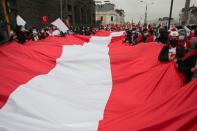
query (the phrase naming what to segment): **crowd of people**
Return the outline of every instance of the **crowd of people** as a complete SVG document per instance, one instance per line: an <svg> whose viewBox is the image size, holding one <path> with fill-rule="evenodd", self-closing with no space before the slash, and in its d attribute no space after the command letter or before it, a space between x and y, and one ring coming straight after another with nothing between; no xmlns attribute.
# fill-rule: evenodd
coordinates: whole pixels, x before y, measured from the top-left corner
<svg viewBox="0 0 197 131"><path fill-rule="evenodd" d="M126 29L126 33L124 42L129 44L133 46L134 45L136 45L140 43L146 43L153 42L160 43L164 44L164 45L158 57L158 61L164 62L175 61L176 63L177 70L185 74L185 82L187 83L191 81L193 79L197 78L197 27L195 26L185 27L187 26L175 26L171 27L168 31L167 27L163 27L159 26L155 28L151 27L151 25L150 25L143 27L139 27L130 29Z"/></svg>
<svg viewBox="0 0 197 131"><path fill-rule="evenodd" d="M57 36L64 37L66 35L73 34L86 35L86 36L94 34L101 29L104 29L100 27L93 27L83 26L79 26L73 27L71 26L68 31L64 33L55 26L51 25L53 26L45 27L40 29L36 29L35 27L30 28L23 26L17 26L16 29L11 31L9 37L10 35L10 41L14 41L13 40L21 44L25 44L26 41L31 40L36 41L44 39L49 36Z"/></svg>
<svg viewBox="0 0 197 131"><path fill-rule="evenodd" d="M29 40L38 41L46 38L49 36L56 36L63 37L69 34L74 34L87 35L96 34L97 31L101 30L114 31L125 30L125 38L123 42L133 46L141 43L156 42L164 44L164 45L157 59L162 62L176 61L178 71L185 73L186 77L186 83L197 77L197 26L191 27L181 26L177 27L173 27L169 30L165 27L160 26L155 28L150 25L141 27L134 27L130 29L125 27L119 28L113 28L110 26L102 26L92 27L78 26L74 27L70 26L68 31L64 33L55 26L53 25L47 28L47 26L38 30L35 27L17 26L16 29L10 32L10 41L15 41L21 44L25 44Z"/></svg>
<svg viewBox="0 0 197 131"><path fill-rule="evenodd" d="M174 61L176 62L176 66L178 71L184 73L185 75L185 82L188 83L193 79L197 78L197 30L195 29L191 30L187 32L188 28L178 30L177 28L173 27L171 30L162 32L166 35L164 35L159 36L158 41L164 43L164 46L161 51L158 57L159 61L163 62ZM182 32L185 30L185 33Z"/></svg>
<svg viewBox="0 0 197 131"><path fill-rule="evenodd" d="M125 29L126 33L124 42L128 42L131 45L135 45L142 42L146 43L155 41L156 42L167 43L169 40L169 36L172 37L179 37L179 42L186 42L184 41L189 39L187 38L192 38L189 36L193 36L195 33L195 31L197 28L196 26L190 27L189 28L185 26L186 29L184 29L184 26L181 26L173 27L173 31L176 31L176 34L172 33L171 29L169 30L167 30L167 27L163 27L159 26L157 27L153 27L150 25L143 27L135 27L131 29ZM190 30L191 34L192 35L188 36L188 30Z"/></svg>
<svg viewBox="0 0 197 131"><path fill-rule="evenodd" d="M27 25L23 26L18 26L13 30L9 33L10 41L15 41L21 44L25 44L26 41L31 40L35 41L44 39L49 36L58 36L62 37L66 35L73 34L85 35L88 36L94 34L100 30L115 31L125 30L123 29L125 28L112 28L109 26L101 26L103 25L97 26L69 26L69 30L67 32L63 32L55 26L54 25L48 26L46 26L40 29L38 29L34 27L26 26Z"/></svg>

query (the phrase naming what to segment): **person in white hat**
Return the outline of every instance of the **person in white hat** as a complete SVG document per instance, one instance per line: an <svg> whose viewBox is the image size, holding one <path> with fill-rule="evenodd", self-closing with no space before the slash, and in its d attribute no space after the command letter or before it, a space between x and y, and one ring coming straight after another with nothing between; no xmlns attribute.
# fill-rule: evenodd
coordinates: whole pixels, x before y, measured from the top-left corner
<svg viewBox="0 0 197 131"><path fill-rule="evenodd" d="M178 39L179 35L177 29L175 28L171 28L169 34L168 38L168 42L164 46L161 51L158 57L158 60L163 62L167 62L170 61L175 60L176 56L176 48L178 45Z"/></svg>

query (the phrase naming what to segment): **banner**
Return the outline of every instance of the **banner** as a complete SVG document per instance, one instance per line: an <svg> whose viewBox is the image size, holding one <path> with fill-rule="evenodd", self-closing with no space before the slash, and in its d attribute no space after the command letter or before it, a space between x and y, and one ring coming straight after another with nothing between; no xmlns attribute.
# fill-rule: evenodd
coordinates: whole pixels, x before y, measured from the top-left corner
<svg viewBox="0 0 197 131"><path fill-rule="evenodd" d="M60 18L58 18L58 19L51 23L51 24L55 26L61 31L64 33L66 33L69 29L68 28Z"/></svg>
<svg viewBox="0 0 197 131"><path fill-rule="evenodd" d="M26 24L26 22L21 16L17 15L16 19L18 27L19 26L25 26Z"/></svg>

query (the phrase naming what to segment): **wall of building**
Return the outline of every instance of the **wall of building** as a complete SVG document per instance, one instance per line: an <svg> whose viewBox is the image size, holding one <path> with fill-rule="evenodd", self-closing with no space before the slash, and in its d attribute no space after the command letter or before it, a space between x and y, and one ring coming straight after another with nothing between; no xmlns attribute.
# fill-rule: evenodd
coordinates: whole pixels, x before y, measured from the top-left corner
<svg viewBox="0 0 197 131"><path fill-rule="evenodd" d="M101 17L103 17L103 21L101 21L102 26L103 25L112 24L124 24L125 23L124 18L124 17L119 15L117 12L113 11L109 11L105 12L97 12L96 15L96 20L99 21L101 20Z"/></svg>
<svg viewBox="0 0 197 131"><path fill-rule="evenodd" d="M67 18L68 16L71 18L74 25L84 24L89 25L95 24L95 7L94 0L6 0L8 1L8 5L11 5L13 10L12 10L10 14L14 12L15 16L13 15L9 17L15 19L17 13L18 14L31 26L40 27L41 25L40 20L42 16L48 16L49 20L50 23L61 16L60 5L60 1L62 1L62 15L63 19Z"/></svg>
<svg viewBox="0 0 197 131"><path fill-rule="evenodd" d="M103 25L112 24L124 24L125 22L124 17L125 19L124 12L122 9L123 12L120 12L124 14L120 14L120 13L116 11L115 6L116 5L108 3L106 4L100 5L96 5L96 21L101 24ZM103 17L103 19L101 22L101 17Z"/></svg>
<svg viewBox="0 0 197 131"><path fill-rule="evenodd" d="M190 25L193 24L197 24L197 7L196 7L193 5L194 6L190 7L187 13L188 15L186 20L185 17L185 8L183 8L179 16L179 23L182 24Z"/></svg>
<svg viewBox="0 0 197 131"><path fill-rule="evenodd" d="M19 14L29 25L34 26L39 26L41 25L40 20L41 16L47 15L49 19L49 22L51 22L59 17L60 17L60 9L59 11L60 5L58 1L57 3L57 0L44 1L42 0L17 0L17 14Z"/></svg>
<svg viewBox="0 0 197 131"><path fill-rule="evenodd" d="M96 15L96 19L97 21L101 20L101 22L102 25L108 25L106 24L116 23L117 22L116 18L117 14L113 11L109 11L107 12L97 12ZM103 20L102 21L101 18L102 16Z"/></svg>
<svg viewBox="0 0 197 131"><path fill-rule="evenodd" d="M189 12L188 21L187 23L190 24L197 24L197 10L196 8L196 13L194 13L191 11Z"/></svg>
<svg viewBox="0 0 197 131"><path fill-rule="evenodd" d="M96 5L96 10L97 12L102 11L107 12L108 11L115 10L115 5L110 3L105 3L107 4L103 4L99 5L100 4Z"/></svg>

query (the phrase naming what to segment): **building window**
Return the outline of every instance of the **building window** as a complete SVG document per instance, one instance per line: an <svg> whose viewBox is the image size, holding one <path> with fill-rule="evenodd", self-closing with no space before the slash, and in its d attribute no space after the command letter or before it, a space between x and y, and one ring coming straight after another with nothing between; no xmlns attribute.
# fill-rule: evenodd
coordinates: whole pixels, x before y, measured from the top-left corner
<svg viewBox="0 0 197 131"><path fill-rule="evenodd" d="M112 23L114 19L112 15L111 18Z"/></svg>
<svg viewBox="0 0 197 131"><path fill-rule="evenodd" d="M100 20L103 21L103 17L102 15Z"/></svg>
<svg viewBox="0 0 197 131"><path fill-rule="evenodd" d="M72 12L72 6L71 5L67 5L68 11L71 12Z"/></svg>

